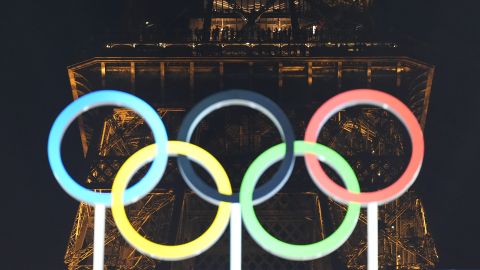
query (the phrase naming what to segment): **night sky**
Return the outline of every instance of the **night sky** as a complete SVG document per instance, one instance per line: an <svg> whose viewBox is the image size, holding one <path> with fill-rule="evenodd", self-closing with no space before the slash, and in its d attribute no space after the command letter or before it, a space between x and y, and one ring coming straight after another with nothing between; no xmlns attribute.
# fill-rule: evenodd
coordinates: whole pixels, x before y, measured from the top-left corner
<svg viewBox="0 0 480 270"><path fill-rule="evenodd" d="M54 180L48 164L46 150L48 132L56 116L72 99L66 67L82 59L79 53L92 36L121 18L122 10L114 1L65 1L12 1L6 6L2 3L1 65L3 70L0 76L2 108L2 192L7 196L2 198L1 224L3 228L0 243L0 269L64 269L63 257L78 203L68 196ZM396 1L378 0L377 16L398 33L415 39L429 48L423 59L437 66L425 131L426 155L420 177L415 186L424 203L429 228L436 242L440 258L439 268L454 268L459 269L480 268L480 232L479 203L480 177L477 171L480 167L480 88L477 83L480 62L479 1L400 0ZM81 144L77 128L64 139L65 163L82 164ZM176 1L176 6L161 6L162 1L157 1L158 20L166 22L188 13L185 8L196 1ZM81 174L82 166L70 166L73 174Z"/></svg>

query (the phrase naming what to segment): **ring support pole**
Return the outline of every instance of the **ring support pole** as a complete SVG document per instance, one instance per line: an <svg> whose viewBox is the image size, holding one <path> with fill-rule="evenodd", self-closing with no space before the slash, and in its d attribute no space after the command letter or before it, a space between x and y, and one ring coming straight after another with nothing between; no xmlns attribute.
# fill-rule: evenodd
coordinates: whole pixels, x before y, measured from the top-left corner
<svg viewBox="0 0 480 270"><path fill-rule="evenodd" d="M241 208L239 203L233 203L231 208L230 225L230 270L241 270L242 252L242 225L241 212Z"/></svg>
<svg viewBox="0 0 480 270"><path fill-rule="evenodd" d="M94 208L94 238L93 261L93 270L104 270L104 249L105 227L105 216L106 206L102 204L96 204Z"/></svg>
<svg viewBox="0 0 480 270"><path fill-rule="evenodd" d="M378 203L369 203L367 206L367 264L368 270L378 270Z"/></svg>

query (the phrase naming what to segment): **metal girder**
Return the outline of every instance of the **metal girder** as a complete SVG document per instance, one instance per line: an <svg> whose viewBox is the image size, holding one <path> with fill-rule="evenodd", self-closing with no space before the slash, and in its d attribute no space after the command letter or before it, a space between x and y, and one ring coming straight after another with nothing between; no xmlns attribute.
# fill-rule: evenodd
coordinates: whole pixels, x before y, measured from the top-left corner
<svg viewBox="0 0 480 270"><path fill-rule="evenodd" d="M209 75L219 70L219 74L228 74L228 69L235 65L242 67L250 67L248 63L253 63L254 68L263 67L271 68L269 75L273 75L273 82L276 86L276 80L277 72L281 73L286 78L293 78L293 76L300 76L297 78L307 79L307 63L311 63L312 76L311 77L315 84L320 83L321 79L316 78L328 78L330 85L336 85L336 74L338 69L344 71L343 84L348 85L348 80L347 72L354 72L364 77L367 77L367 64L372 68L371 77L372 87L375 87L376 73L381 67L381 72L389 74L389 80L395 84L398 74L402 73L402 79L401 84L403 88L397 89L402 97L408 98L413 96L414 102L418 105L423 103L426 96L424 85L424 80L430 80L431 76L419 74L433 67L405 58L347 58L317 58L313 57L303 58L280 58L272 57L230 58L226 57L220 58L201 58L203 57L185 59L167 58L138 58L130 59L126 58L115 58L95 59L81 63L72 68L76 73L81 74L85 71L87 77L91 74L90 70L97 70L100 72L102 68L99 63L104 63L102 67L106 67L106 77L112 77L117 76L114 70L107 68L111 65L115 65L125 62L129 64L134 60L136 64L134 68L139 69L143 66L151 71L158 76L162 75L160 62L164 65L163 72L165 74L165 66L167 66L167 74L176 71L168 69L170 64L179 66L182 65L187 69L190 62L195 62L195 76L202 76L202 73L197 70L197 66L202 67L210 68ZM388 139L389 151L384 151L380 159L376 154L372 156L369 152L353 151L346 154L342 152L348 159L368 161L366 164L371 166L371 161L379 162L384 159L393 164L402 164L401 156L406 154L405 153L403 143L405 138L398 134L398 129L394 128L390 131L391 124L380 122L389 118L384 115L375 111L367 110L363 110L359 116L354 114L346 113L339 113L340 119L335 118L328 122L323 130L328 136L320 137L326 139L327 143L332 143L339 146L343 145L348 149L353 149L350 145L348 140L353 140L353 145L356 146L354 139L359 138L361 142L371 148L364 147L358 149L374 149L376 152L379 148L378 144L374 145L369 145L374 141L384 138ZM105 149L101 157L108 165L114 168L115 159L124 158L119 156L132 152L136 148L142 145L149 136L148 129L143 127L141 119L135 117L125 112L122 117L110 120L115 122L108 125L112 132L104 132L111 134L101 139L99 135L91 140L100 140L103 144L98 150ZM397 246L409 254L416 252L423 254L424 250L428 251L424 257L435 263L434 257L435 251L433 243L430 236L425 233L424 240L428 243L420 248L413 248L409 246L414 242L393 235L385 229L391 228L390 224L395 223L395 220L402 220L409 213L408 209L412 207L416 212L415 218L405 219L416 224L422 223L419 228L427 228L421 221L425 221L419 213L422 205L413 206L412 203L406 202L407 207L401 204L397 207L388 209L380 208L384 218L380 221L383 227L386 223L390 227L381 229L383 233L392 237L384 240ZM256 138L251 138L257 136L262 140L257 144L264 147L266 141L269 145L273 141L267 136L271 131L275 131L270 125L263 123L260 125L252 125L248 121L240 123L244 128L232 127L232 122L226 122L225 135L227 142L236 144L238 137L243 137L242 141L237 142L243 144L241 148L243 152L238 153L238 160L245 160L249 155L242 154L248 149L243 146L249 146L256 142ZM363 241L346 243L344 247L348 247L351 253L346 253L344 263L349 262L354 269L361 269L362 265L358 264L359 257L364 255L365 241L365 234L361 231L365 228L366 220L364 214L361 214L357 229L361 232L360 237L358 234L351 239L356 241L360 238L364 239ZM121 254L122 258L128 260L131 265L137 269L151 269L146 266L151 265L151 261L139 255L132 250L128 249L128 245L121 243L123 250L127 247L125 252ZM77 252L88 244L76 240L82 239L82 233L88 238L88 227L84 226L72 231L68 253ZM295 119L296 133L301 134L305 128L305 120L302 113L309 113L308 109L301 109L295 110L291 108L285 108L285 111L294 110L297 114L289 118ZM76 218L75 224L85 223L89 216L91 216L91 209L83 208L83 212L79 211ZM169 120L181 121L175 117L171 118L167 111L158 111L162 117L167 116L164 120L168 122L169 131L175 132L175 128L171 129ZM195 142L200 140L203 135L204 128L202 123L195 133L196 139L191 140ZM277 206L273 206L272 209L266 209L265 212L269 217L275 217ZM217 156L228 164L235 162L235 158L229 158L220 154ZM317 106L326 95L312 101L312 107ZM401 155L397 154L391 151L392 144L396 148L402 151ZM141 210L141 215L148 218L148 204L142 212ZM135 221L136 226L144 226L148 229L149 224ZM75 257L67 256L66 261L72 262L76 260ZM172 171L171 166L164 178L171 178L170 174ZM80 265L77 269L89 269L89 265ZM283 228L279 228L278 231L283 233L292 232ZM404 88L409 89L415 93L403 93ZM283 94L288 94L289 88L282 89ZM226 149L216 147L215 149L227 153ZM197 226L198 223L186 222L190 226ZM198 82L197 89L202 90L203 85ZM359 178L365 178L365 173L359 173ZM207 136L203 143L213 140ZM155 91L161 87L154 86L152 91ZM323 92L319 91L314 94L321 96ZM107 225L111 226L112 222L110 217ZM262 255L261 261L269 259ZM300 215L305 212L295 209ZM217 69L221 61L222 69ZM239 116L234 114L234 119L239 119ZM335 91L341 92L344 89L335 89ZM298 178L301 176L292 175L292 178ZM344 211L344 208L332 207ZM199 91L199 99L203 93ZM271 224L276 225L273 218ZM298 228L294 228L295 232L299 232ZM77 263L78 261L78 256L83 254L77 253ZM212 76L213 80L217 80L217 77ZM416 114L419 119L422 114ZM155 218L155 215L150 215L150 218ZM337 67L337 63L343 64ZM167 219L170 222L175 219ZM402 200L408 197L401 197ZM81 76L76 76L77 80ZM96 80L92 78L92 83ZM179 126L174 123L174 127ZM431 86L426 85L427 89ZM300 116L297 120L296 115ZM225 63L225 72L223 69ZM366 173L372 173L371 170ZM278 66L282 67L277 70ZM401 65L397 64L401 61ZM403 73L407 73L404 77ZM336 133L339 137L335 137ZM92 141L92 145L96 143ZM115 155L117 151L119 155ZM424 260L422 257L422 264ZM168 89L169 85L165 88ZM299 126L303 123L302 127Z"/></svg>
<svg viewBox="0 0 480 270"><path fill-rule="evenodd" d="M213 8L213 1L215 0L207 0L206 11L203 24L203 40L204 42L208 42L210 38L210 31L212 18Z"/></svg>
<svg viewBox="0 0 480 270"><path fill-rule="evenodd" d="M70 270L83 269L86 267L81 262L93 255L93 239L85 239L85 232L93 230L93 207L81 202L78 210L76 222L75 222L65 256L65 262ZM131 223L133 227L142 233L146 233L143 230L145 223L149 221L152 215L173 202L174 198L173 194L167 192L163 193L152 193L146 196L141 202L141 207L133 216L129 214ZM105 246L111 245L121 237L110 213L106 217L106 225L111 229L106 231L105 238ZM132 251L127 255L125 260L135 261L134 268L127 269L145 269L143 268L137 268L141 260L151 261L151 264L156 265L153 260L143 255L139 254L132 247ZM108 256L106 256L106 265L110 264ZM81 234L77 232L83 232L83 238ZM158 196L163 196L160 200Z"/></svg>
<svg viewBox="0 0 480 270"><path fill-rule="evenodd" d="M233 12L237 13L246 23L248 20L248 12L246 12L239 6L238 5L235 0L226 0L226 1Z"/></svg>
<svg viewBox="0 0 480 270"><path fill-rule="evenodd" d="M299 25L298 16L295 3L295 0L288 0L289 4L290 13L292 30L292 35L294 39L298 38L298 34L300 29Z"/></svg>
<svg viewBox="0 0 480 270"><path fill-rule="evenodd" d="M261 7L258 11L252 10L254 11L245 11L237 4L235 0L226 0L231 10L240 16L240 18L246 22L246 27L253 27L258 21L265 12L272 8L274 4L277 0L267 0L267 1L264 6L263 4Z"/></svg>
<svg viewBox="0 0 480 270"><path fill-rule="evenodd" d="M258 11L254 11L250 13L248 21L250 21L247 23L254 23L258 22L258 21L263 14L271 8L272 8L276 0L267 0L267 1Z"/></svg>
<svg viewBox="0 0 480 270"><path fill-rule="evenodd" d="M409 244L408 239L402 236L408 224L403 221L407 220L413 222L422 228L422 242L429 243L431 238L427 233L423 233L423 230L427 231L424 220L418 220L417 218L423 219L423 207L421 203L417 205L416 195L413 191L409 191L397 200L386 205L380 206L380 220L386 221L380 230L380 243L386 240L386 245L380 245L380 256L381 264L386 266L390 262L395 262L395 267L418 267L414 269L429 269L435 266L438 259L434 246L417 246ZM364 262L365 251L368 245L364 236L366 231L367 221L365 215L362 210L357 228L342 249L340 253L346 258L347 267L350 269L364 269L365 265L360 262ZM404 263L395 261L400 254L410 254L410 258L418 258L409 260L412 265L407 265ZM330 204L344 215L347 209L345 205L330 200ZM391 254L385 249L389 244L396 246L396 250ZM407 209L415 209L414 217L406 216ZM393 230L391 225L397 222ZM356 235L360 236L360 239Z"/></svg>

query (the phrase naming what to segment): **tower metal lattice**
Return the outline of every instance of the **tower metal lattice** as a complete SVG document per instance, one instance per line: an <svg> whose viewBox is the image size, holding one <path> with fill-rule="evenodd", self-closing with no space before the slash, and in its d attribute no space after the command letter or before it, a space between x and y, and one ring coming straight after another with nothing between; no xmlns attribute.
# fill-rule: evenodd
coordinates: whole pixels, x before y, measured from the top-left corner
<svg viewBox="0 0 480 270"><path fill-rule="evenodd" d="M127 89L148 100L157 108L169 131L169 137L174 138L180 122L189 106L209 93L230 88L244 88L255 89L271 97L282 106L293 123L298 137L303 135L306 123L314 109L329 97L346 89L368 87L388 90L408 104L423 126L425 122L433 71L433 67L414 60L400 57L382 58L225 58L207 58L195 57L182 59L124 57L120 58L95 58L68 68L74 97L105 87ZM341 112L332 118L321 133L319 141L332 147L345 156L354 167L365 189L386 185L398 175L409 153L408 139L400 123L381 110L372 108L359 108ZM142 119L127 109L115 108L108 111L93 111L79 118L81 138L90 167L85 185L95 188L108 188L116 171L125 158L139 148L152 142L149 132ZM262 220L278 237L295 241L311 242L323 238L343 217L343 207L329 200L310 184L303 168L297 168L288 184L281 193L265 203L265 211L258 209ZM184 186L174 164L170 162L159 190L152 194L152 199L163 201L143 211L126 209L131 219L146 235L164 243L181 243L193 238L209 223L216 208L201 201ZM234 187L238 188L239 179L249 158L253 158L279 139L274 126L258 114L248 111L239 111L235 109L207 117L196 130L194 141L213 153L229 171ZM438 259L427 225L425 210L413 191L381 209L381 264L396 269L427 269L433 267ZM363 218L354 235L340 251L322 260L297 264L277 259L261 252L247 235L244 262L251 269L339 269L343 266L352 269L363 269L365 265L365 236ZM202 269L209 262L211 269L222 269L229 259L225 246L228 241L225 236L212 250L197 258L179 263L155 262L132 251L112 252L106 264L115 269L149 269L153 265L158 269ZM91 259L92 213L88 206L81 203L65 257L70 269L88 269ZM107 238L107 250L128 250L129 246L121 238L112 225ZM163 225L148 220L159 215ZM147 228L162 226L162 233ZM147 206L145 199L137 204ZM300 204L304 210L297 211ZM256 251L249 256L250 249Z"/></svg>
<svg viewBox="0 0 480 270"><path fill-rule="evenodd" d="M74 99L98 89L118 89L133 93L153 105L166 125L170 138L174 138L186 111L206 95L227 89L251 89L272 98L284 109L293 124L297 138L302 138L307 122L315 109L333 95L349 89L362 88L380 89L397 97L411 108L421 125L425 126L434 67L411 58L395 56L385 57L371 56L371 51L397 48L395 43L359 42L358 27L364 17L360 16L347 36L337 36L338 26L327 17L340 8L358 14L368 13L373 1L253 0L209 0L204 2L205 17L189 21L194 36L184 43L166 42L112 42L105 45L109 55L121 56L92 58L69 67L68 74ZM403 170L410 154L408 136L399 121L381 109L366 107L354 107L340 112L331 118L320 134L319 142L331 147L347 158L357 174L363 190L372 190L384 187L396 179ZM135 204L125 208L134 227L152 241L169 244L183 243L198 236L212 220L216 208L201 200L184 185L174 160L170 160L163 178L155 191ZM288 184L274 197L256 208L262 224L276 237L295 243L307 243L323 239L337 227L345 213L345 207L329 199L314 186L299 159ZM85 112L78 120L83 151L88 167L84 185L93 189L109 189L116 172L127 157L142 147L153 143L149 129L135 113L122 107ZM198 125L192 141L210 151L225 167L236 191L249 163L262 152L281 140L276 129L268 119L247 109L230 108L210 115ZM380 269L433 269L438 261L435 245L427 227L426 211L415 191L411 190L402 197L379 209ZM180 262L165 262L150 259L131 248L118 233L111 216L107 210L106 260L106 269L228 269L228 235L224 235L212 248L200 256ZM261 249L244 232L243 269L366 269L366 219L363 213L354 234L338 251L324 258L308 262L291 262L274 257ZM69 270L92 269L93 209L81 202L76 216L65 256L65 262ZM279 27L283 34L265 36L270 27ZM360 53L344 56L327 56L333 49L345 53ZM322 28L322 35L313 33ZM137 176L145 172L144 167Z"/></svg>

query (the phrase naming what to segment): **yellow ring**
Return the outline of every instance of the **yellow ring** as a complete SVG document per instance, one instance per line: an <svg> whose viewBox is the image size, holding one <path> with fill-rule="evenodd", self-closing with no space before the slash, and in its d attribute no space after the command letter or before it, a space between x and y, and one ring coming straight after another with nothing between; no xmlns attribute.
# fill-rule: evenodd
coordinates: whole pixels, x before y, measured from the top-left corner
<svg viewBox="0 0 480 270"><path fill-rule="evenodd" d="M173 261L187 259L196 256L200 254L209 248L218 240L225 230L229 222L231 207L231 203L223 202L219 204L217 213L214 220L211 225L201 236L190 242L178 245L164 245L152 242L141 235L134 229L127 217L124 206L123 201L124 194L128 184L134 174L145 164L153 160L157 153L155 143L141 149L131 156L122 166L115 177L112 189L112 203L111 205L113 218L120 232L127 241L140 252L148 256L156 259ZM232 190L229 179L222 165L209 153L205 150L195 145L189 143L178 141L168 141L167 150L169 156L183 155L188 157L206 169L211 175L215 182L220 193L228 195L232 195Z"/></svg>

